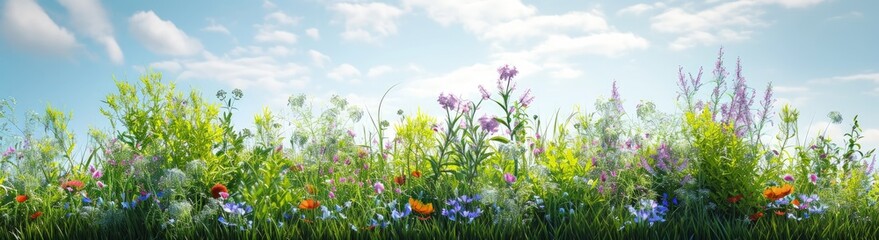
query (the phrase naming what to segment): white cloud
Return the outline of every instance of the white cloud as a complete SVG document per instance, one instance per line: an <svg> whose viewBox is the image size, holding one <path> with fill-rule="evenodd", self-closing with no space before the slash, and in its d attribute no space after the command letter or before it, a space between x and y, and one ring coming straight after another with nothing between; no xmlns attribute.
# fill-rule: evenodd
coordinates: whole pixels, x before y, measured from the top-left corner
<svg viewBox="0 0 879 240"><path fill-rule="evenodd" d="M397 33L397 20L404 12L403 10L394 6L383 3L371 2L373 3L338 3L331 6L330 9L344 18L345 30L341 35L344 39L351 41L355 41L374 42L382 38Z"/></svg>
<svg viewBox="0 0 879 240"><path fill-rule="evenodd" d="M373 78L371 77L376 77L390 72L393 71L393 67L386 65L379 65L381 66L376 66L369 69L367 73L367 76Z"/></svg>
<svg viewBox="0 0 879 240"><path fill-rule="evenodd" d="M585 54L602 55L612 57L618 56L628 51L634 50L645 49L649 47L649 42L643 38L631 33L609 32L611 33L602 33L579 37L572 37L565 35L556 35L550 36L544 41L527 52L530 55L537 57L542 56L556 58L561 58Z"/></svg>
<svg viewBox="0 0 879 240"><path fill-rule="evenodd" d="M524 4L520 1L498 0L447 0L443 1L427 0L404 0L403 5L406 10L415 7L419 7L425 10L430 18L444 26L447 26L453 23L459 23L463 25L465 29L475 33L484 32L496 24L534 15L537 11L536 7Z"/></svg>
<svg viewBox="0 0 879 240"><path fill-rule="evenodd" d="M421 98L430 98L438 96L442 92L448 93L463 94L464 97L477 94L479 84L483 85L487 88L492 88L497 78L497 72L495 66L484 64L476 64L468 66L462 67L448 73L437 76L404 81L403 92L409 96Z"/></svg>
<svg viewBox="0 0 879 240"><path fill-rule="evenodd" d="M609 28L608 24L599 12L594 11L592 12L570 12L560 15L543 15L526 17L521 19L514 19L494 26L485 30L481 35L484 39L502 40L519 39L544 36L551 33L573 30L581 32L593 32L605 30Z"/></svg>
<svg viewBox="0 0 879 240"><path fill-rule="evenodd" d="M840 76L831 78L831 80L852 81L862 81L864 80L873 82L879 84L879 73L866 73L862 74L857 74L844 76Z"/></svg>
<svg viewBox="0 0 879 240"><path fill-rule="evenodd" d="M124 61L124 56L113 34L113 28L107 16L106 12L98 0L59 0L59 3L66 8L70 15L72 23L76 30L93 39L104 46L106 52L113 63L121 65Z"/></svg>
<svg viewBox="0 0 879 240"><path fill-rule="evenodd" d="M210 25L204 28L202 28L203 31L219 33L227 35L231 35L231 33L224 25L216 23L213 19L207 19L210 21Z"/></svg>
<svg viewBox="0 0 879 240"><path fill-rule="evenodd" d="M201 52L203 48L201 43L195 38L189 36L184 32L176 27L174 23L170 21L163 20L156 15L152 10L146 12L140 11L129 17L129 28L135 38L139 40L146 48L155 53L165 55L182 56L193 55Z"/></svg>
<svg viewBox="0 0 879 240"><path fill-rule="evenodd" d="M276 92L283 92L306 86L309 80L307 76L308 68L294 63L286 63L278 60L272 56L241 57L237 58L227 57L219 57L206 53L203 59L198 60L180 61L181 72L178 78L182 80L205 80L222 82L232 87L241 89L256 88L264 89Z"/></svg>
<svg viewBox="0 0 879 240"><path fill-rule="evenodd" d="M291 17L280 11L276 11L265 16L265 21L274 23L280 25L295 25L299 20L300 19Z"/></svg>
<svg viewBox="0 0 879 240"><path fill-rule="evenodd" d="M297 40L297 35L293 33L287 31L279 30L275 30L267 28L261 28L257 34L254 38L257 42L268 43L276 43L295 44Z"/></svg>
<svg viewBox="0 0 879 240"><path fill-rule="evenodd" d="M168 72L177 72L181 70L182 66L179 62L175 61L163 61L161 62L156 62L149 64L149 67L158 70Z"/></svg>
<svg viewBox="0 0 879 240"><path fill-rule="evenodd" d="M349 64L345 63L338 66L330 71L327 75L327 77L340 81L347 80L355 83L360 81L357 77L361 76L361 72L355 67Z"/></svg>
<svg viewBox="0 0 879 240"><path fill-rule="evenodd" d="M618 15L623 15L628 14L635 15L639 15L645 12L654 8L652 5L647 4L643 3L639 3L639 4L632 5L622 9L617 12Z"/></svg>
<svg viewBox="0 0 879 240"><path fill-rule="evenodd" d="M737 0L728 2L710 1L698 6L708 5L704 8L695 8L693 4L682 3L682 6L667 8L661 13L651 18L651 28L655 31L677 35L676 39L669 43L669 49L680 50L702 45L714 45L742 41L750 39L754 28L768 26L767 22L762 18L765 12L765 7L769 5L779 5L789 8L809 7L824 1L822 0Z"/></svg>
<svg viewBox="0 0 879 240"><path fill-rule="evenodd" d="M836 21L848 19L855 19L862 18L864 14L858 11L852 11L844 14L834 16L827 19L829 21Z"/></svg>
<svg viewBox="0 0 879 240"><path fill-rule="evenodd" d="M277 5L270 1L266 0L264 0L262 6L265 9L273 9L277 7Z"/></svg>
<svg viewBox="0 0 879 240"><path fill-rule="evenodd" d="M12 43L32 51L48 54L59 55L67 55L78 45L74 36L71 32L55 23L44 10L42 7L32 0L10 0L6 2L2 16L2 29L5 37Z"/></svg>
<svg viewBox="0 0 879 240"><path fill-rule="evenodd" d="M309 50L309 55L312 61L316 66L320 67L324 67L326 63L330 62L331 60L329 56L322 54L322 53L315 50Z"/></svg>
<svg viewBox="0 0 879 240"><path fill-rule="evenodd" d="M818 4L824 2L824 0L758 0L761 2L774 4L778 4L788 8L801 8L813 6Z"/></svg>
<svg viewBox="0 0 879 240"><path fill-rule="evenodd" d="M320 34L318 29L314 28L310 28L305 31L306 35L315 40L319 40L320 38Z"/></svg>

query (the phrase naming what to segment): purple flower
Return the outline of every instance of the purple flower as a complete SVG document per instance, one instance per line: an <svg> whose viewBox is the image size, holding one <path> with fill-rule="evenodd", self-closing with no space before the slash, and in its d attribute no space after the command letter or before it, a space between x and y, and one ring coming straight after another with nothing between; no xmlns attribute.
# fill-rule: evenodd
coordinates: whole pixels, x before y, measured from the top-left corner
<svg viewBox="0 0 879 240"><path fill-rule="evenodd" d="M536 148L533 150L533 154L536 156L540 155L541 154L545 152L544 148L540 147L541 148Z"/></svg>
<svg viewBox="0 0 879 240"><path fill-rule="evenodd" d="M357 136L356 135L353 131L349 129L347 132L349 136L353 138L353 137Z"/></svg>
<svg viewBox="0 0 879 240"><path fill-rule="evenodd" d="M228 213L231 213L237 215L243 215L252 212L252 208L253 207L245 205L242 201L242 203L234 203L230 202L223 205L223 210Z"/></svg>
<svg viewBox="0 0 879 240"><path fill-rule="evenodd" d="M334 192L332 191L331 190L328 194L328 198L333 199L337 198L336 197Z"/></svg>
<svg viewBox="0 0 879 240"><path fill-rule="evenodd" d="M814 184L817 184L818 178L819 177L815 174L813 173L809 175L810 182Z"/></svg>
<svg viewBox="0 0 879 240"><path fill-rule="evenodd" d="M505 173L504 175L504 179L507 183L511 184L515 182L517 177L510 173Z"/></svg>
<svg viewBox="0 0 879 240"><path fill-rule="evenodd" d="M15 153L15 148L14 148L10 146L3 154L4 157L6 157Z"/></svg>
<svg viewBox="0 0 879 240"><path fill-rule="evenodd" d="M520 104L524 107L528 107L531 103L535 97L530 95L531 89L528 89L520 98L519 100Z"/></svg>
<svg viewBox="0 0 879 240"><path fill-rule="evenodd" d="M96 183L99 188L103 188L107 186L101 181L97 181Z"/></svg>
<svg viewBox="0 0 879 240"><path fill-rule="evenodd" d="M380 194L385 191L385 186L380 182L376 182L373 186L376 193L379 194Z"/></svg>
<svg viewBox="0 0 879 240"><path fill-rule="evenodd" d="M103 175L102 171L98 170L97 170L92 173L93 180L94 179L100 179Z"/></svg>
<svg viewBox="0 0 879 240"><path fill-rule="evenodd" d="M509 81L514 77L516 76L518 72L516 68L516 67L511 68L509 67L511 66L507 65L502 66L504 67L498 68L499 78L499 80L504 80Z"/></svg>
<svg viewBox="0 0 879 240"><path fill-rule="evenodd" d="M482 99L489 99L491 95L482 85L479 85L478 87L482 97Z"/></svg>
<svg viewBox="0 0 879 240"><path fill-rule="evenodd" d="M618 112L622 113L624 110L618 89L617 83L618 82L614 81L612 87L611 100L613 101L616 108Z"/></svg>
<svg viewBox="0 0 879 240"><path fill-rule="evenodd" d="M782 178L786 181L790 182L794 181L794 177L792 175L788 174L787 174Z"/></svg>
<svg viewBox="0 0 879 240"><path fill-rule="evenodd" d="M489 117L485 115L479 119L480 124L483 130L488 131L486 132L494 133L496 132L499 125L499 124L494 117Z"/></svg>
<svg viewBox="0 0 879 240"><path fill-rule="evenodd" d="M446 95L443 93L441 93L437 100L440 105L441 105L443 109L450 110L455 110L459 103L459 99L457 99L454 95L448 94L450 95Z"/></svg>

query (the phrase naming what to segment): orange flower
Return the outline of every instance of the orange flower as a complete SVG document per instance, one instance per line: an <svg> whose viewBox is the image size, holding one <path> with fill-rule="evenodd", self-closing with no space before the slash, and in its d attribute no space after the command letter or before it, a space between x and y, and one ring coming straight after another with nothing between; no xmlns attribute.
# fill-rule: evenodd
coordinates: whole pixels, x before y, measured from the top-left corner
<svg viewBox="0 0 879 240"><path fill-rule="evenodd" d="M406 181L405 176L397 176L394 178L394 182L398 184L399 185L403 185L405 182Z"/></svg>
<svg viewBox="0 0 879 240"><path fill-rule="evenodd" d="M758 212L754 214L753 213L750 217L750 219L752 222L756 222L756 221L764 216L764 213L762 212Z"/></svg>
<svg viewBox="0 0 879 240"><path fill-rule="evenodd" d="M429 215L433 213L434 212L434 208L431 202L426 204L420 201L410 197L409 201L411 209L417 213L421 214L429 218Z"/></svg>
<svg viewBox="0 0 879 240"><path fill-rule="evenodd" d="M26 195L19 195L15 197L15 201L19 203L22 203L29 199L30 198Z"/></svg>
<svg viewBox="0 0 879 240"><path fill-rule="evenodd" d="M307 193L311 194L315 194L316 192L316 188L315 186L311 184L307 184L305 187Z"/></svg>
<svg viewBox="0 0 879 240"><path fill-rule="evenodd" d="M783 211L775 211L775 214L778 216L784 216L785 214L785 212Z"/></svg>
<svg viewBox="0 0 879 240"><path fill-rule="evenodd" d="M793 192L793 188L792 186L788 184L784 184L783 186L779 187L770 187L765 190L764 189L763 195L767 198L772 201L775 201L784 197L788 195Z"/></svg>
<svg viewBox="0 0 879 240"><path fill-rule="evenodd" d="M223 184L217 183L210 189L213 198L219 198L221 197L220 193L223 192L224 192L228 193L228 189Z"/></svg>
<svg viewBox="0 0 879 240"><path fill-rule="evenodd" d="M797 207L799 207L800 203L798 199L794 199L791 203L793 205Z"/></svg>
<svg viewBox="0 0 879 240"><path fill-rule="evenodd" d="M411 175L416 178L420 178L422 175L420 171L415 170L415 171L412 172Z"/></svg>
<svg viewBox="0 0 879 240"><path fill-rule="evenodd" d="M76 180L72 180L62 183L60 187L65 190L72 192L74 192L82 189L84 186L83 182Z"/></svg>
<svg viewBox="0 0 879 240"><path fill-rule="evenodd" d="M307 199L302 201L301 201L298 207L300 208L298 209L307 210L314 209L320 207L320 202L312 199Z"/></svg>
<svg viewBox="0 0 879 240"><path fill-rule="evenodd" d="M36 212L30 216L30 219L33 220L37 219L39 217L43 214L41 211L38 211Z"/></svg>
<svg viewBox="0 0 879 240"><path fill-rule="evenodd" d="M743 195L741 194L734 196L728 198L728 202L735 204L736 203L742 199L743 197Z"/></svg>

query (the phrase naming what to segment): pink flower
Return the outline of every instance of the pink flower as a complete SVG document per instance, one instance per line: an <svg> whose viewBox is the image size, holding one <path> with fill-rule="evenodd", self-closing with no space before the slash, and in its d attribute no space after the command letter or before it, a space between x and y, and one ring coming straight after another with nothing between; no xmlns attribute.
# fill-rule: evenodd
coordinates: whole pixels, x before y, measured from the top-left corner
<svg viewBox="0 0 879 240"><path fill-rule="evenodd" d="M103 188L107 186L101 181L97 181L96 183L99 188Z"/></svg>
<svg viewBox="0 0 879 240"><path fill-rule="evenodd" d="M219 196L223 199L224 199L224 200L229 198L229 196L228 192L219 192Z"/></svg>
<svg viewBox="0 0 879 240"><path fill-rule="evenodd" d="M93 179L98 179L102 177L103 175L103 173L99 170L95 170L97 171L93 171L92 174Z"/></svg>
<svg viewBox="0 0 879 240"><path fill-rule="evenodd" d="M336 197L334 192L332 191L331 190L328 194L328 197L331 199L335 199L335 197Z"/></svg>
<svg viewBox="0 0 879 240"><path fill-rule="evenodd" d="M356 136L356 135L352 130L348 130L347 132L350 137L352 137L352 138Z"/></svg>
<svg viewBox="0 0 879 240"><path fill-rule="evenodd" d="M380 182L376 182L373 186L376 193L379 194L381 194L384 190L385 192L385 186Z"/></svg>
<svg viewBox="0 0 879 240"><path fill-rule="evenodd" d="M793 175L792 177L790 174L787 174L782 178L786 181L790 182L794 181Z"/></svg>
<svg viewBox="0 0 879 240"><path fill-rule="evenodd" d="M504 179L507 183L511 184L515 182L517 177L510 173L505 173L504 175Z"/></svg>
<svg viewBox="0 0 879 240"><path fill-rule="evenodd" d="M810 180L813 184L817 184L818 178L819 177L815 174L813 173L809 175Z"/></svg>

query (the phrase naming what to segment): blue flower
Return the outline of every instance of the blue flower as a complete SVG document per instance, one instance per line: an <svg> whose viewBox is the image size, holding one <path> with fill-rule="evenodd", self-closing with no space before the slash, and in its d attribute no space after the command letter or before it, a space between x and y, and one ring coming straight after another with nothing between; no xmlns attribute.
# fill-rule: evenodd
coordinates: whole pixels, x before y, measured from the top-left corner
<svg viewBox="0 0 879 240"><path fill-rule="evenodd" d="M92 203L92 200L89 198L85 196L82 197L82 201L84 204L88 204Z"/></svg>
<svg viewBox="0 0 879 240"><path fill-rule="evenodd" d="M246 205L242 202L237 204L231 202L223 205L223 209L225 212L234 214L239 215L243 215L252 212L252 207Z"/></svg>

